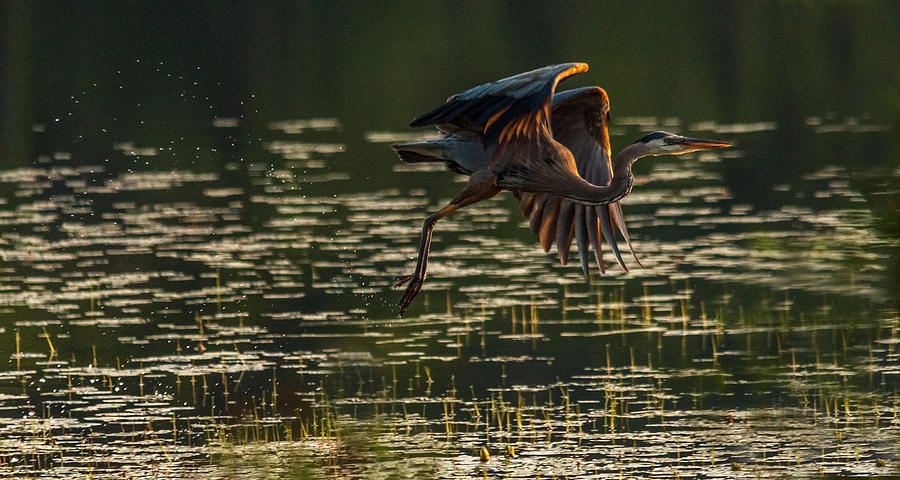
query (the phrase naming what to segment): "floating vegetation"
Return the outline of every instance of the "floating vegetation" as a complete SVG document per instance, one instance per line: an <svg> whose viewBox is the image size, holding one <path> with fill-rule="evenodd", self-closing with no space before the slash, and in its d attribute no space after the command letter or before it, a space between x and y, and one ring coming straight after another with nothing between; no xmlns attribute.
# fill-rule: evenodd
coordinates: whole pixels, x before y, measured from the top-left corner
<svg viewBox="0 0 900 480"><path fill-rule="evenodd" d="M246 161L228 163L215 171L111 171L64 152L44 158L36 168L0 171L0 318L0 354L8 360L0 376L0 475L39 478L236 478L636 478L738 478L900 474L900 398L900 314L895 303L896 283L886 259L897 258L899 243L879 230L869 199L896 195L897 171L881 173L895 180L862 189L847 167L828 166L770 187L773 204L757 206L723 187L722 157L680 157L640 167L639 186L623 203L643 269L585 279L576 265L563 266L539 249L508 195L467 208L441 221L435 235L429 283L410 316L397 318L393 277L410 269L422 219L448 201L449 191L423 188L433 177L444 184L453 176L401 170L385 178L376 172L399 165L382 143L415 138L374 130L363 139L341 138L337 119L274 121ZM693 129L766 136L775 123L722 125L706 121ZM682 120L634 117L620 121L623 135L650 125L680 124ZM151 155L136 140L114 146L124 155ZM239 120L219 117L215 128L236 128ZM353 148L379 153L365 160Z"/></svg>

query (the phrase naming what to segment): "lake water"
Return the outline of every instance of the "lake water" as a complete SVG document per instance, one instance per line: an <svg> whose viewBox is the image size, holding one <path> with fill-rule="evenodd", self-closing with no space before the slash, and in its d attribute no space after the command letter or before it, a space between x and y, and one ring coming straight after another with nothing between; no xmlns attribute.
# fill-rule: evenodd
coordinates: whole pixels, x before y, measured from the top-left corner
<svg viewBox="0 0 900 480"><path fill-rule="evenodd" d="M253 6L113 4L101 10L73 4L5 4L0 178L0 371L0 475L37 478L752 478L900 475L900 134L900 16L888 4L688 3L676 8L665 3L560 6L482 4ZM437 224L427 283L404 318L398 317L393 277L412 272L422 220L453 197L466 179L441 169L403 165L388 145L434 133L406 128L408 120L472 85L561 61L586 61L592 68L560 88L598 84L611 95L614 151L655 129L734 142L732 150L638 160L634 192L622 202L641 268L629 257L625 274L606 251L607 274L585 278L575 260L566 267L540 249L510 193L460 210Z"/></svg>

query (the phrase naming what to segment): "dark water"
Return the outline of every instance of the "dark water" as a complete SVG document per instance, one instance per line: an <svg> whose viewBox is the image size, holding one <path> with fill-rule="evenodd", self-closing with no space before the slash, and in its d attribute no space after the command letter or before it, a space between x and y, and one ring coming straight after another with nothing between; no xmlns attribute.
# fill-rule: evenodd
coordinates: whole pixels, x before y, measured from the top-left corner
<svg viewBox="0 0 900 480"><path fill-rule="evenodd" d="M900 135L900 12L887 3L767 4L715 2L680 4L351 4L263 5L116 3L102 6L14 2L0 6L4 21L0 201L0 370L0 474L38 478L235 478L461 478L737 478L900 474L900 333ZM636 188L623 204L642 267L622 273L607 253L607 275L590 277L542 252L509 193L462 210L438 224L427 283L406 317L397 318L393 277L411 272L421 221L455 195L463 179L443 171L402 166L387 145L431 133L406 129L408 120L464 88L538 66L572 60L590 62L591 70L565 86L602 85L612 98L614 150L658 128L736 143L728 152L642 159L635 166Z"/></svg>

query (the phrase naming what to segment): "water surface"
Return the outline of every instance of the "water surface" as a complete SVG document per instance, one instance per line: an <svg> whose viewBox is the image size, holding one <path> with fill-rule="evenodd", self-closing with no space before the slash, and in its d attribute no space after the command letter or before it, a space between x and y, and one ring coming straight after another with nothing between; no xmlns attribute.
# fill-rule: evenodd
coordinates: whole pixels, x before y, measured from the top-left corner
<svg viewBox="0 0 900 480"><path fill-rule="evenodd" d="M361 8L248 8L234 26L234 12L188 7L183 25L149 8L111 24L87 13L36 6L11 6L22 43L8 42L7 76L31 80L5 95L4 166L0 171L0 350L0 473L35 478L235 478L466 478L729 478L896 475L900 472L898 403L900 159L889 78L897 73L896 28L871 29L891 16L873 6L836 5L817 9L735 4L736 28L706 23L673 27L662 20L609 7L545 13L551 27L536 35L518 21L503 29L475 22L520 18L503 8L479 13L426 12L421 19L439 37L469 24L472 50L486 53L460 67L459 53L435 53L437 40L423 47L398 30L414 12L400 8L392 17ZM404 166L391 154L389 143L432 134L405 128L406 120L475 83L562 60L587 60L593 69L574 85L599 83L612 95L614 150L655 129L735 142L734 150L639 160L636 187L623 204L642 269L631 258L625 275L606 251L607 274L585 278L576 264L565 266L541 250L509 193L464 209L438 223L426 286L405 317L397 318L393 277L412 271L421 221L455 195L465 179L439 169ZM70 14L119 42L100 42L93 34L62 43L73 26L57 21ZM700 52L675 68L672 57L657 54L661 37L677 52ZM610 28L593 36L560 27L590 20ZM530 52L527 66L495 53L504 48ZM759 18L780 19L765 35L751 25ZM600 39L638 39L625 48ZM830 36L836 30L851 36L846 45ZM811 44L824 51L817 57L803 54ZM133 36L138 25L155 43ZM795 14L809 21L788 25Z"/></svg>

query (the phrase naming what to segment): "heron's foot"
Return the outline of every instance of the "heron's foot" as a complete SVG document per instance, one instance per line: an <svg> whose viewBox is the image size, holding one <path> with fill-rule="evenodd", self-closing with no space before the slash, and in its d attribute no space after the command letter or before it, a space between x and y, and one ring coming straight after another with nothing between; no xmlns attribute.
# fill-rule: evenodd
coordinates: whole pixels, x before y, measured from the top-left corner
<svg viewBox="0 0 900 480"><path fill-rule="evenodd" d="M415 297L420 291L424 283L425 278L416 276L407 276L397 284L398 286L404 283L409 282L405 291L399 303L400 310L399 315L403 315L410 304Z"/></svg>
<svg viewBox="0 0 900 480"><path fill-rule="evenodd" d="M395 281L394 287L399 287L405 284L411 280L412 276L413 275L403 275L395 277L394 281Z"/></svg>

